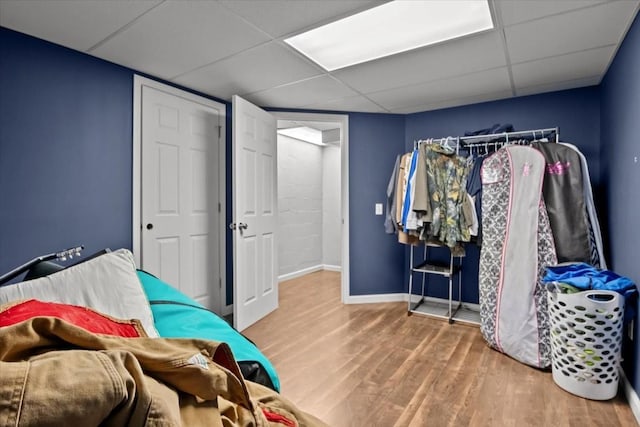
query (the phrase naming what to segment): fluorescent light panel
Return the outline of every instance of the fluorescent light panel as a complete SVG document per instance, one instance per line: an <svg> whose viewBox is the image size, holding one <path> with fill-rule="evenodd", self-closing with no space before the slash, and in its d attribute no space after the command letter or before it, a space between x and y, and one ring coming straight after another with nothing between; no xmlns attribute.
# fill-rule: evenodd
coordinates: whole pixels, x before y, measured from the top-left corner
<svg viewBox="0 0 640 427"><path fill-rule="evenodd" d="M306 142L321 146L326 146L327 144L323 143L323 138L322 131L308 127L304 126L290 128L280 129L277 132L282 135Z"/></svg>
<svg viewBox="0 0 640 427"><path fill-rule="evenodd" d="M487 0L444 1L436 0L398 0L387 3L284 40L287 43L329 71L353 65L429 45L494 28Z"/></svg>

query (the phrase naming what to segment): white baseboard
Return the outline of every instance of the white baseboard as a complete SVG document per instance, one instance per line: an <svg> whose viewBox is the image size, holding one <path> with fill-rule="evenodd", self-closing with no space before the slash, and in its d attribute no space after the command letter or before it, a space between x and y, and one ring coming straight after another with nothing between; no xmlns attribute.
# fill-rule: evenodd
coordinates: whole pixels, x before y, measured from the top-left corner
<svg viewBox="0 0 640 427"><path fill-rule="evenodd" d="M323 267L323 270L327 271L340 272L342 271L342 267L338 265L331 265L325 264L321 267Z"/></svg>
<svg viewBox="0 0 640 427"><path fill-rule="evenodd" d="M620 369L620 374L623 384L624 392L630 407L635 417L637 423L640 425L640 399L625 374L623 369Z"/></svg>
<svg viewBox="0 0 640 427"><path fill-rule="evenodd" d="M407 294L401 293L395 293L393 294L384 294L362 295L348 296L344 302L346 304L362 304L375 303L398 302L403 302L407 301Z"/></svg>
<svg viewBox="0 0 640 427"><path fill-rule="evenodd" d="M278 276L278 283L283 281L292 279L303 276L310 273L323 270L325 267L321 264L314 266Z"/></svg>
<svg viewBox="0 0 640 427"><path fill-rule="evenodd" d="M320 264L315 266L309 267L304 269L289 273L278 276L278 282L280 282L292 279L299 277L318 271L326 270L327 271L341 272L342 269L341 266L324 264Z"/></svg>
<svg viewBox="0 0 640 427"><path fill-rule="evenodd" d="M359 304L374 303L397 302L408 302L410 297L408 293L395 293L391 294L380 294L366 295L348 296L344 304ZM474 311L480 311L480 307L479 304L463 302L463 306ZM442 298L428 297L424 297L426 301L444 303L448 303L447 299ZM412 295L410 300L414 303L420 301L421 297L418 295Z"/></svg>

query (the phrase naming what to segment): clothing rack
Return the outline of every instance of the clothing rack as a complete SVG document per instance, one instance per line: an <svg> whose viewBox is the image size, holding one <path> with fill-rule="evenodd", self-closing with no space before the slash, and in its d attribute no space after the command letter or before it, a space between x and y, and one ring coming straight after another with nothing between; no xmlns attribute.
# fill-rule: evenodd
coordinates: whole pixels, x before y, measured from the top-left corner
<svg viewBox="0 0 640 427"><path fill-rule="evenodd" d="M416 265L414 263L414 248L412 244L410 253L408 314L418 313L433 317L444 319L451 323L455 321L475 325L480 325L479 305L462 302L462 258L456 256L450 251L449 263L441 263L433 262L428 255L429 247L438 245L425 244L423 260ZM532 141L559 142L559 127L538 129L467 136L447 137L414 141L414 150L418 149L422 144L438 144L443 147L449 148L459 154L460 149L469 150L470 154L476 149L483 147L486 155L491 147L496 150L506 145L527 145ZM426 275L436 275L443 276L447 281L448 286L447 299L442 300L425 296L426 282ZM420 294L414 294L414 280L413 275L417 273L422 275ZM457 300L454 300L454 276L457 276Z"/></svg>
<svg viewBox="0 0 640 427"><path fill-rule="evenodd" d="M449 144L455 142L456 153L458 153L460 148L470 148L484 147L488 149L489 146L496 148L509 144L516 144L524 139L521 137L532 137L534 141L555 135L555 142L559 143L559 127L554 128L532 129L533 130L516 131L482 135L447 137L414 141L414 150L424 143L431 144L439 144L445 146L449 146ZM464 142L466 141L476 141L474 142Z"/></svg>

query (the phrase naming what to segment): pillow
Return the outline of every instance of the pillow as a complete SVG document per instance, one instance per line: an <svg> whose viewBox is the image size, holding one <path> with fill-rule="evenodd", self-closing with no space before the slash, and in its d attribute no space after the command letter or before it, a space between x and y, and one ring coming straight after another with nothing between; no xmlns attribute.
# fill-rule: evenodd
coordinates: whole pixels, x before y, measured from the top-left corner
<svg viewBox="0 0 640 427"><path fill-rule="evenodd" d="M103 334L122 337L145 337L145 332L138 320L121 320L115 319L85 307L34 300L34 299L6 305L0 307L0 328L36 318L45 316L60 319L95 334Z"/></svg>
<svg viewBox="0 0 640 427"><path fill-rule="evenodd" d="M125 249L108 253L41 278L0 287L0 304L18 300L33 299L89 307L101 313L120 319L139 319L148 337L158 337L152 313L141 284L136 274L136 266L131 252Z"/></svg>

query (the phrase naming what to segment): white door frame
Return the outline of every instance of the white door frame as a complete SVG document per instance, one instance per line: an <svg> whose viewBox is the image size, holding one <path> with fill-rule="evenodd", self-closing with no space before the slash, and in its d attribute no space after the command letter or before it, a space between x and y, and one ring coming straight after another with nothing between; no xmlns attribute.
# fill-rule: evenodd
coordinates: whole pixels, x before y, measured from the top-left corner
<svg viewBox="0 0 640 427"><path fill-rule="evenodd" d="M340 125L341 169L341 209L342 225L341 282L341 297L342 303L348 303L350 292L349 255L349 143L349 116L344 114L303 113L299 112L274 112L269 112L278 120L308 121L325 122L338 122Z"/></svg>
<svg viewBox="0 0 640 427"><path fill-rule="evenodd" d="M141 150L142 140L141 136L142 124L142 87L146 86L191 101L206 105L219 111L220 135L218 147L218 157L219 231L219 257L220 273L219 294L216 300L216 306L211 308L221 315L227 309L226 302L226 209L225 205L226 193L226 184L225 180L226 174L225 152L226 146L226 105L147 78L134 74L133 95L133 169L132 192L132 250L136 264L140 267L141 241L142 224L141 219Z"/></svg>

